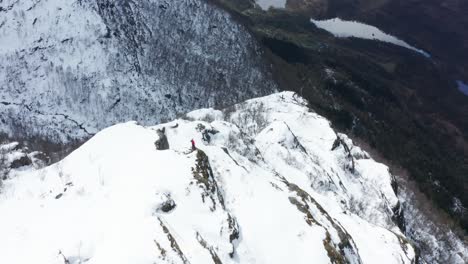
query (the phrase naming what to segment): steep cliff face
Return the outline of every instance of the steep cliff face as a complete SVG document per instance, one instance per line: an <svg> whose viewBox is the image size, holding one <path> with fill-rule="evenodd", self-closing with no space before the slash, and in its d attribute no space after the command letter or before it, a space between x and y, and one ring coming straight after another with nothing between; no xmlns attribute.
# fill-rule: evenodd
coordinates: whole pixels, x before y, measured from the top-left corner
<svg viewBox="0 0 468 264"><path fill-rule="evenodd" d="M276 90L260 58L260 51L249 34L226 13L200 0L162 1L86 1L27 0L23 1L8 0L0 2L0 110L3 114L0 120L0 132L15 136L40 136L60 143L88 137L106 126L127 120L136 120L147 123L173 118L179 113L202 107L226 105Z"/></svg>
<svg viewBox="0 0 468 264"><path fill-rule="evenodd" d="M0 263L88 263L269 263L363 263L416 263L417 257L414 248L393 221L399 201L392 188L393 177L386 166L376 162L344 135L335 133L326 119L310 111L303 99L288 92L247 101L224 110L203 109L192 112L181 119L151 127L144 127L131 122L113 126L102 131L59 163L40 170L27 169L13 170L6 179L0 195ZM161 132L168 141L170 149L158 150L153 143L161 139ZM193 137L198 150L190 150L190 141Z"/></svg>

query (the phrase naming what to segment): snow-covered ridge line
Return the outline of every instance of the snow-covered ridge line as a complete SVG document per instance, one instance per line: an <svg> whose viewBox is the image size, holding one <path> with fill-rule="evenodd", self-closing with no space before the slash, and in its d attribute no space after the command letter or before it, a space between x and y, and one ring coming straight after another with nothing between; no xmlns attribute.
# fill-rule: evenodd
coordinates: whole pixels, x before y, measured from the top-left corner
<svg viewBox="0 0 468 264"><path fill-rule="evenodd" d="M414 249L392 220L399 202L392 188L392 178L387 167L374 161L345 135L335 133L326 119L310 111L303 99L289 91L247 101L223 110L203 109L191 112L185 118L152 127L145 127L132 122L120 124L104 129L59 163L37 171L14 171L9 174L0 193L0 263L76 264L119 263L307 263L413 263L416 257ZM198 149L191 151L189 141L194 138Z"/></svg>
<svg viewBox="0 0 468 264"><path fill-rule="evenodd" d="M317 20L311 19L311 22L319 28L323 29L331 33L336 37L343 38L354 37L363 39L376 40L400 46L414 51L419 53L430 59L431 55L423 50L419 49L396 37L388 34L382 31L376 27L369 25L356 21L346 21L339 18L332 18L334 19L322 20Z"/></svg>

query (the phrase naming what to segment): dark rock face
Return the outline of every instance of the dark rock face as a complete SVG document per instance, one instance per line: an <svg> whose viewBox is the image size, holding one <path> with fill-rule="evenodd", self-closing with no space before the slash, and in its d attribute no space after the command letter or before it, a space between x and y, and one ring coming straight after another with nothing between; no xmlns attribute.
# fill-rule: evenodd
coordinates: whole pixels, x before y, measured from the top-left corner
<svg viewBox="0 0 468 264"><path fill-rule="evenodd" d="M157 150L165 150L169 149L169 143L167 137L165 133L165 128L161 128L163 129L159 129L156 131L159 137L159 139L155 141L155 146Z"/></svg>
<svg viewBox="0 0 468 264"><path fill-rule="evenodd" d="M161 203L157 206L156 211L157 212L169 213L170 212L175 209L176 205L175 201L172 199L170 193L166 193L162 195L162 199Z"/></svg>
<svg viewBox="0 0 468 264"><path fill-rule="evenodd" d="M160 210L165 213L167 213L173 210L176 206L175 202L171 199L170 199L166 201L161 205Z"/></svg>
<svg viewBox="0 0 468 264"><path fill-rule="evenodd" d="M30 158L27 156L25 155L21 157L20 158L15 160L11 162L10 167L13 169L19 168L24 166L28 166L32 164L32 162Z"/></svg>
<svg viewBox="0 0 468 264"><path fill-rule="evenodd" d="M0 54L0 110L3 114L0 120L0 131L16 137L32 137L37 136L58 142L67 142L88 137L103 128L118 122L136 120L144 124L151 124L173 118L179 113L199 108L227 105L274 91L275 87L263 63L260 50L249 33L225 12L202 0L160 1L112 1L104 0L55 3L25 0L7 7L7 3L0 3L0 7L4 7L0 20L2 30L0 44L3 48Z"/></svg>
<svg viewBox="0 0 468 264"><path fill-rule="evenodd" d="M398 203L393 209L392 207L393 215L392 219L396 225L399 227L402 232L405 232L406 227L405 220L404 212L402 208L402 206L400 202L398 202Z"/></svg>

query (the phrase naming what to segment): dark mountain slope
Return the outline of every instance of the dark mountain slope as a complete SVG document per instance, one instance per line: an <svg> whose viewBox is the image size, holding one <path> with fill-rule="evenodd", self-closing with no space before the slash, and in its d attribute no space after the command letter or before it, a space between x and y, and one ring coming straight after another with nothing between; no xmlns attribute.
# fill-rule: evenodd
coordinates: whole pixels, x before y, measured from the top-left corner
<svg viewBox="0 0 468 264"><path fill-rule="evenodd" d="M468 218L465 209L453 206L461 201L465 208L468 204L468 178L467 140L468 132L468 99L461 96L453 87L453 79L447 74L445 66L403 48L379 42L354 39L337 39L312 25L309 20L309 15L305 13L276 10L262 11L243 1L243 6L222 1L217 2L235 13L240 21L249 27L269 52L269 58L275 69L274 74L282 89L296 91L311 101L313 108L329 118L341 129L369 143L387 159L407 169L424 193L455 218L464 228L468 228Z"/></svg>
<svg viewBox="0 0 468 264"><path fill-rule="evenodd" d="M347 4L342 4L349 1L331 0L333 8L331 8L321 16L331 17L338 16L350 19L354 19L372 24L386 31L399 36L413 44L422 48L432 54L434 59L445 65L448 74L455 77L468 79L468 54L466 51L468 47L468 2L459 0L411 0L361 1L351 1Z"/></svg>

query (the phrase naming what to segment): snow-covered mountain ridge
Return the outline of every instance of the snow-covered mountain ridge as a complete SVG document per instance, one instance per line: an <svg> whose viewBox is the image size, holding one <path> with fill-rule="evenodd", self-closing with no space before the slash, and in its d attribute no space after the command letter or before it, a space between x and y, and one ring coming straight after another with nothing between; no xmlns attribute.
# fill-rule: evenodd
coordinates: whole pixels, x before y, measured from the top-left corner
<svg viewBox="0 0 468 264"><path fill-rule="evenodd" d="M4 182L0 196L0 263L284 263L415 263L417 254L394 222L399 202L392 188L393 178L386 166L376 162L344 135L335 133L326 119L310 111L304 100L289 91L247 101L224 110L203 109L191 112L181 119L151 127L145 127L132 122L115 125L100 132L62 161L40 170L13 171ZM189 150L192 137L197 144L197 151Z"/></svg>
<svg viewBox="0 0 468 264"><path fill-rule="evenodd" d="M130 120L136 120L145 124L152 124L175 118L177 114L204 107L228 105L275 91L275 87L262 63L259 47L243 27L234 22L230 15L202 0L180 0L176 1L150 0L133 1L83 0L64 1L54 0L0 0L0 127L0 132L15 137L40 137L49 141L62 142L87 138L105 127Z"/></svg>

